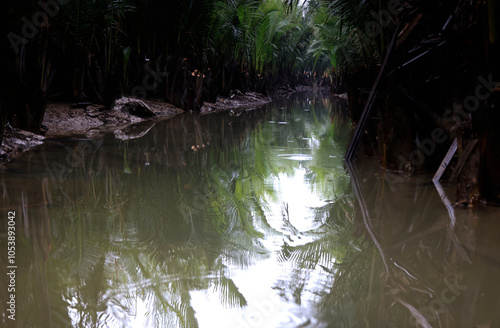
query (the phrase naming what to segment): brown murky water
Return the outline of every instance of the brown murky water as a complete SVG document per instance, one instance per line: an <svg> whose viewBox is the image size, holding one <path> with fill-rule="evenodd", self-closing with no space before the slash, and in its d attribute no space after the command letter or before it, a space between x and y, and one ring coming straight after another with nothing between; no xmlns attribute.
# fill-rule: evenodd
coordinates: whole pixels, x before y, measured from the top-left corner
<svg viewBox="0 0 500 328"><path fill-rule="evenodd" d="M427 175L398 180L397 184L373 162L346 168L342 159L351 132L345 105L320 94L308 94L274 102L263 109L234 116L227 114L200 117L186 115L152 125L135 126L128 135L109 135L99 140L57 140L25 155L1 174L1 264L3 273L9 264L15 264L15 322L8 318L9 278L5 273L1 276L2 326L31 327L412 327L500 327L500 210L488 206L478 210L447 208ZM8 211L15 211L16 263L8 263ZM453 201L453 191L444 187L447 197Z"/></svg>

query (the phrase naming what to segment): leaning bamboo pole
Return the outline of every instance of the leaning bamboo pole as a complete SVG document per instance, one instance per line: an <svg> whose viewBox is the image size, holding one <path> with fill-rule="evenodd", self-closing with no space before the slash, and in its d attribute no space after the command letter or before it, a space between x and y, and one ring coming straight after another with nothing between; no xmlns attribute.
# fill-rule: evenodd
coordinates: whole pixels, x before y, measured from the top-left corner
<svg viewBox="0 0 500 328"><path fill-rule="evenodd" d="M388 60L396 43L397 37L399 33L401 26L401 21L396 27L393 34L390 44L388 46L385 57L382 64L376 79L373 85L364 108L350 144L346 153L345 158L345 162L350 162L352 158L363 133L368 118L374 103L376 93L380 83L381 78L384 73L387 66Z"/></svg>

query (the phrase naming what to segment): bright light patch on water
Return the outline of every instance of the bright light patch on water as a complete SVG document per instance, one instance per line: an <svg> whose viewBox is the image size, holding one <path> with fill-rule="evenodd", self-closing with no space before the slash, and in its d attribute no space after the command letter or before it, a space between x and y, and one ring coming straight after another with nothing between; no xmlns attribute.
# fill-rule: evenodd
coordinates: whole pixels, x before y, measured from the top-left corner
<svg viewBox="0 0 500 328"><path fill-rule="evenodd" d="M286 159L298 161L309 161L313 159L313 157L308 155L302 154L281 154L277 156Z"/></svg>
<svg viewBox="0 0 500 328"><path fill-rule="evenodd" d="M293 175L288 175L284 173L279 174L272 182L274 189L279 192L281 202L280 204L269 202L272 210L270 214L274 216L278 215L279 221L283 222L283 215L287 216L290 224L300 232L306 231L315 228L316 226L312 219L314 214L312 209L326 204L311 190L311 185L306 176L307 170L301 167L294 171Z"/></svg>
<svg viewBox="0 0 500 328"><path fill-rule="evenodd" d="M290 236L294 240L294 244L302 244L314 240L301 234L317 227L317 223L313 222L313 209L326 204L313 191L306 175L308 171L301 166L291 174L281 173L269 182L278 195L278 202L267 199L269 206L266 215L267 220L274 229L283 233L283 235L265 235L262 244L271 251L271 255L268 259L259 261L247 269L240 269L227 264L230 277L248 302L247 306L243 308L229 309L221 305L218 293L212 290L194 291L190 293L200 328L211 327L210 323L216 322L218 327L236 328L259 327L265 328L278 327L297 327L310 324L315 320L306 304L315 298L311 293L304 293L302 307L279 295L280 290L276 286L278 281L289 279L293 269L292 265L287 262L283 263L278 260L278 252L285 241L286 236ZM316 279L315 283L320 283L324 278L320 272L311 273ZM286 243L292 242L287 238Z"/></svg>
<svg viewBox="0 0 500 328"><path fill-rule="evenodd" d="M214 293L213 290L199 291L195 291L190 293L192 299L191 303L196 312L196 316L198 320L200 328L207 328L214 327L215 322L217 327L226 328L233 328L260 327L264 328L279 327L294 327L303 323L308 319L292 314L293 310L300 307L291 303L284 302L273 288L277 280L286 271L273 257L266 260L258 262L254 265L246 270L234 271L232 279L239 290L245 297L248 303L247 307L241 308L226 308L220 302L218 293Z"/></svg>

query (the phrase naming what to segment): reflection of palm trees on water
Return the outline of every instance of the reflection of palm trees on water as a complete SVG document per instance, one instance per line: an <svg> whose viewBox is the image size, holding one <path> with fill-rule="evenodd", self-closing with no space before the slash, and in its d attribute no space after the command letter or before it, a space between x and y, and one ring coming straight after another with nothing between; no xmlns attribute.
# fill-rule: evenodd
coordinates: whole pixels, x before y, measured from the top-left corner
<svg viewBox="0 0 500 328"><path fill-rule="evenodd" d="M319 95L298 101L282 110L286 103L238 116L200 117L186 115L157 125L141 138L125 141L107 139L81 154L84 159L59 179L52 173L21 190L16 179L2 177L9 204L20 204L19 258L26 270L19 271L19 299L27 300L19 315L21 325L34 326L41 320L60 326L136 325L194 327L198 325L190 293L197 290L211 290L225 306L239 308L249 303L227 268L249 268L260 260L275 256L262 243L268 235L283 241L275 257L282 263L291 265L290 277L276 281L274 290L286 301L302 305L317 304L318 316L342 326L363 325L368 322L396 323L409 326L415 317L433 326L438 320L451 328L459 305L470 291L458 289L466 284L481 291L485 286L472 281L468 259L473 260L474 239L467 227L471 222L467 215L459 213L455 230L447 228L446 210L435 209L432 186L418 184L396 203L394 194L384 186L381 174L365 169L350 173L359 183L360 189L353 189L341 165L349 124L344 109L328 98ZM323 205L310 208L313 228L305 230L296 226L294 204L282 199L273 181L292 176L303 171L306 186L323 198ZM54 161L64 162L67 152L52 154L57 146L47 146L47 150L30 155L29 160L50 172ZM444 303L444 310L430 313L429 303L439 310L437 300L448 283L460 293L452 303ZM311 160L293 160L281 154L295 151L305 153ZM359 206L361 198L365 205L365 220ZM273 204L277 204L277 222L272 213ZM286 121L287 125L272 124L268 121ZM330 112L321 109L327 104Z"/></svg>
<svg viewBox="0 0 500 328"><path fill-rule="evenodd" d="M255 229L250 209L263 214L257 199L259 190L253 190L254 197L248 197L249 186L240 181L237 168L240 164L230 159L245 146L240 140L245 136L245 131L255 123L240 120L237 125L226 126L228 118L221 121L207 118L212 124L199 125L195 116L185 116L175 121L165 122L164 130L155 129L145 138L120 142L114 151L98 147L89 152L78 153L83 157L82 163L63 175L61 184L57 178L43 185L42 192L50 185L56 204L51 208L30 203L31 199L39 199L40 195L28 198L24 191L22 200L12 201L22 204L24 219L43 218L25 226L27 241L37 249L46 242L54 245L52 255L38 251L25 255L24 259L39 263L19 276L20 283L33 279L43 294L37 292L38 288L29 289L30 284L20 285L19 299L28 299L19 316L21 325L34 326L41 317L48 326L97 326L119 322L120 317L134 317L142 301L152 307L148 309L151 326L171 326L194 327L196 323L189 295L190 290L213 288L227 306L243 306L247 303L232 280L226 276L226 262L245 267L266 253L254 240L261 235ZM32 157L50 172L52 162L63 162L67 153L63 152L56 158L50 158L48 153L42 152ZM209 145L213 138L224 139L197 153L191 151L190 145ZM222 157L209 167L202 165L222 151L213 147L224 147ZM11 193L17 189L10 185L3 189ZM46 228L51 217L52 229Z"/></svg>
<svg viewBox="0 0 500 328"><path fill-rule="evenodd" d="M407 184L396 192L401 193L397 199L387 186L381 173L373 170L373 164L371 169L348 168L353 181L354 202L341 209L345 199L340 199L334 203L323 229L328 229L326 240L316 240L306 245L283 247L281 261L294 261L296 268L295 280L289 280L282 290L304 292L304 270L317 271L326 276L324 284L310 287L317 296L316 300L321 313L330 313L331 321L340 327L367 326L375 323L384 327L394 325L401 327L421 326L426 327L469 327L474 322L496 322L499 318L495 311L487 310L478 313L470 312L469 297L485 287L477 283L478 273L472 266L471 259L477 246L469 227L476 219L467 213L458 212L460 225L453 229L446 208L441 204L432 185L427 183ZM347 238L332 246L333 241L343 236ZM468 315L464 324L462 311L465 307ZM491 271L491 265L482 265ZM335 254L328 256L334 249ZM354 218L352 224L348 218ZM498 268L492 270L498 272Z"/></svg>

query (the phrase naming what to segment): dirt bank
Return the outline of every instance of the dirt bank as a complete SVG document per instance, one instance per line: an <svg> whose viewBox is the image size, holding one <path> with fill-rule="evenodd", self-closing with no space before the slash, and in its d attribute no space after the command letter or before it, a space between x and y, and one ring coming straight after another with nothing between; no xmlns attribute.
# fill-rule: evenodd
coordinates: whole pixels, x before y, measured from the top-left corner
<svg viewBox="0 0 500 328"><path fill-rule="evenodd" d="M89 104L49 103L46 108L43 124L47 129L46 135L39 135L26 131L6 127L2 144L0 150L0 161L2 165L15 159L19 154L43 143L44 140L61 137L77 137L96 138L108 132L113 132L117 138L126 139L130 126L141 122L150 121L153 125L159 121L171 118L184 112L184 110L159 100L140 100L133 98L124 97L117 99L113 110L107 110L99 105ZM271 101L271 98L252 92L244 94L237 92L228 97L218 97L216 103L205 103L199 112L203 115L228 111L242 111L254 109Z"/></svg>

